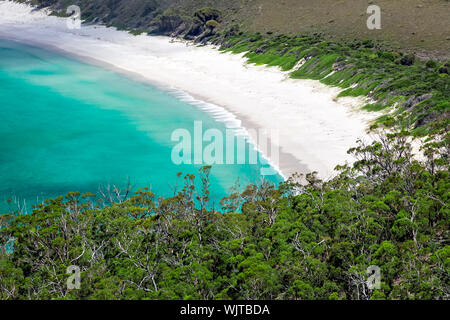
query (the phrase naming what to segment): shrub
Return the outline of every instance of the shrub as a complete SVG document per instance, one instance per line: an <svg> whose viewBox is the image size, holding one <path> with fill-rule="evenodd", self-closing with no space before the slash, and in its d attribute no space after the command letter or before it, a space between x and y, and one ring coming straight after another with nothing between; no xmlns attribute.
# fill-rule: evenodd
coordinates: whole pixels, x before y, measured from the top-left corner
<svg viewBox="0 0 450 320"><path fill-rule="evenodd" d="M400 64L407 66L410 66L414 64L415 60L415 56L412 54L408 54L404 56L400 59Z"/></svg>
<svg viewBox="0 0 450 320"><path fill-rule="evenodd" d="M207 23L207 21L212 20L214 20L219 21L220 13L218 10L207 7L201 9L196 11L194 14L195 17L203 23Z"/></svg>
<svg viewBox="0 0 450 320"><path fill-rule="evenodd" d="M433 69L437 67L437 63L433 60L429 60L426 62L426 66L429 68Z"/></svg>
<svg viewBox="0 0 450 320"><path fill-rule="evenodd" d="M439 73L442 74L449 74L449 70L448 68L444 66L445 67L442 67L439 69Z"/></svg>
<svg viewBox="0 0 450 320"><path fill-rule="evenodd" d="M215 20L210 20L206 22L206 27L211 28L209 29L214 29L218 27L219 25L219 23Z"/></svg>
<svg viewBox="0 0 450 320"><path fill-rule="evenodd" d="M396 52L392 52L386 51L388 52L382 52L378 55L381 55L379 56L387 60L389 60L393 62L401 56Z"/></svg>

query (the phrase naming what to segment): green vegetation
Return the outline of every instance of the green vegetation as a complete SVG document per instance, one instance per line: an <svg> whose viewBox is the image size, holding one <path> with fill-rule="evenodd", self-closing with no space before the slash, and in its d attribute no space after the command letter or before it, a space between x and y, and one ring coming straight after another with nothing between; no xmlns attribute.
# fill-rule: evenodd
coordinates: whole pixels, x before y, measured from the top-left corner
<svg viewBox="0 0 450 320"><path fill-rule="evenodd" d="M75 4L81 6L83 19L118 26L143 29L150 33L158 27L154 23L159 15L169 9L179 10L181 17L194 17L195 12L207 7L209 11L217 10L221 12L220 30L237 23L245 33L278 34L287 34L292 35L305 34L310 37L320 33L324 40L337 42L369 39L383 43L392 50L419 54L423 59L436 58L440 60L449 58L450 46L448 30L448 14L450 7L450 2L446 0L408 0L407 6L400 1L378 0L374 3L382 8L382 30L369 30L366 25L367 17L366 10L372 1L350 0L341 1L331 0L286 0L282 2L270 0L137 0L116 0L112 1L100 0L15 0L22 2L29 2L36 5L49 6L56 10L64 10L70 5Z"/></svg>
<svg viewBox="0 0 450 320"><path fill-rule="evenodd" d="M450 267L449 224L449 133L442 132L423 148L428 159L423 163L413 160L406 133L389 134L371 145L361 144L350 151L358 160L353 167L338 167L340 174L329 182L320 181L312 174L306 176L307 184L301 184L291 179L277 190L267 183L249 187L242 193L235 193L221 201L222 211L211 210L208 188L209 168L202 168L199 177L203 186L196 190L193 175L184 176L184 187L168 199L156 199L148 189L141 189L130 199L110 203L104 199L95 200L94 194L69 193L66 197L49 200L35 208L32 215L11 214L1 216L0 239L2 246L0 257L0 298L5 299L363 299L448 299ZM73 264L81 268L81 289L68 291L66 269ZM381 269L381 289L372 290L367 287L367 268L374 265Z"/></svg>
<svg viewBox="0 0 450 320"><path fill-rule="evenodd" d="M314 79L342 89L340 96L368 96L374 101L363 108L373 112L384 112L372 129L387 128L401 133L381 135L379 140L371 145L361 144L349 151L359 160L352 166L339 166L337 177L329 181L319 181L314 173L300 179L293 177L277 189L266 183L247 187L243 193L235 192L221 201L221 208L214 208L209 197L209 168L203 168L197 178L188 174L182 179L184 188L175 192L173 198L157 199L149 189L142 189L127 200L98 199L92 194L69 193L65 198L52 199L35 208L31 216L15 212L0 216L0 298L7 299L449 299L450 267L449 222L449 147L450 61L428 59L420 60L414 55L373 41L349 38L331 42L324 34L278 35L277 31L299 23L312 23L307 11L303 19L280 20L282 28L268 22L255 33L242 27L249 19L237 24L229 13L242 6L240 1L116 1L106 4L99 0L74 2L82 6L83 18L130 30L172 35L202 43L213 43L225 51L245 54L249 63L279 67L296 79ZM67 268L75 264L82 269L80 290L66 290ZM425 161L415 161L409 142L412 136L428 136L424 147ZM381 289L372 290L367 287L367 267L376 265L381 269ZM320 7L329 1L286 0L290 7L295 5ZM321 20L341 33L344 22L335 27L335 18L313 14L313 20ZM291 8L273 1L257 0L266 7L275 6L280 14ZM249 5L241 9L257 19L270 18ZM52 5L58 10L64 9L63 0L36 1L41 4ZM203 188L194 188L194 179L201 179ZM220 10L206 6L214 2Z"/></svg>
<svg viewBox="0 0 450 320"><path fill-rule="evenodd" d="M131 7L122 0L110 5L97 0L91 2L74 1L82 7L83 19L95 22L103 22L139 34L146 30L150 33L176 36L203 44L211 42L220 46L222 50L237 53L245 52L249 62L261 65L278 66L284 71L289 71L292 78L318 80L325 84L342 88L341 96L368 96L373 102L364 107L366 111L384 112L378 119L377 125L390 128L395 127L410 131L414 134L424 136L449 125L450 95L450 60L434 60L420 61L413 53L397 52L385 43L372 40L344 39L338 42L324 41L326 36L321 33L298 35L275 35L271 30L264 35L260 33L250 33L232 18L238 7L242 10L252 10L250 6L244 6L238 1L231 1L227 5L215 3L218 9L206 6L206 1L177 0L162 2L155 0L146 2L136 1ZM64 0L38 1L42 5L52 5L56 11L61 12L68 6ZM441 4L428 4L433 7L441 7ZM294 8L296 4L290 2L290 6ZM101 12L103 18L98 18Z"/></svg>

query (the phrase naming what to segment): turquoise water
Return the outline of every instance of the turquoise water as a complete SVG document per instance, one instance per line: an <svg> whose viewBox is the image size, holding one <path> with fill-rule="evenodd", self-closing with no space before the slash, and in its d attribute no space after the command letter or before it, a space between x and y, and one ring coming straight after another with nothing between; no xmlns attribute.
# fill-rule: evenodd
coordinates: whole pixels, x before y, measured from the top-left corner
<svg viewBox="0 0 450 320"><path fill-rule="evenodd" d="M123 188L130 182L134 189L147 186L158 195L170 195L177 182L177 172L196 173L202 165L175 165L170 155L177 142L170 140L174 130L184 128L193 133L194 121L202 121L203 129L216 128L225 133L225 124L216 120L209 114L188 103L177 98L172 92L163 90L102 68L84 63L53 52L0 39L0 212L7 211L6 200L13 199L31 205L44 199L66 194L71 191L98 193L99 188L113 185ZM247 183L260 181L260 168L267 164L261 159L257 165L214 165L211 172L212 194L217 199L223 197L238 180L242 186ZM281 181L282 177L276 175L265 177L275 183Z"/></svg>

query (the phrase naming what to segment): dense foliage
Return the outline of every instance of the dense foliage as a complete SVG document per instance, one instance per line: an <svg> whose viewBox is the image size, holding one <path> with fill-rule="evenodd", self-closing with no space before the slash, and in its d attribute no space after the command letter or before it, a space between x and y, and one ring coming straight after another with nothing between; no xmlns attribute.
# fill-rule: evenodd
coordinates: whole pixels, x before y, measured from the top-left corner
<svg viewBox="0 0 450 320"><path fill-rule="evenodd" d="M0 239L2 246L0 257L0 298L6 299L448 299L450 278L449 211L448 205L450 185L448 169L449 133L441 132L424 146L424 162L415 161L405 133L381 135L379 141L366 145L362 143L350 151L359 160L352 166L338 167L339 174L330 182L319 181L313 173L299 180L294 177L278 189L266 183L249 187L242 193L236 192L221 201L221 211L213 210L209 194L208 167L203 168L198 177L186 175L180 188L172 198L158 199L147 189L140 189L132 198L112 197L95 200L95 195L72 193L37 206L31 215L14 214L1 216ZM73 265L81 267L81 289L69 291L66 284L68 278L67 267ZM381 269L381 288L373 291L368 288L366 270L373 264Z"/></svg>

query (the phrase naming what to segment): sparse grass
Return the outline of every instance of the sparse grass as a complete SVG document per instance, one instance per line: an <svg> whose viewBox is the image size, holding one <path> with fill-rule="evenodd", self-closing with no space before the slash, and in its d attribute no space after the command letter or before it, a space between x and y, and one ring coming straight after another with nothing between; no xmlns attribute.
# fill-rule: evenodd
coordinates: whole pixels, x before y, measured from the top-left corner
<svg viewBox="0 0 450 320"><path fill-rule="evenodd" d="M288 55L281 56L273 54L258 54L250 52L244 56L248 58L248 62L258 65L279 66L283 71L287 71L292 69L297 62L296 56Z"/></svg>
<svg viewBox="0 0 450 320"><path fill-rule="evenodd" d="M130 32L129 33L136 36L146 33L146 31L145 30L133 29L128 31Z"/></svg>

